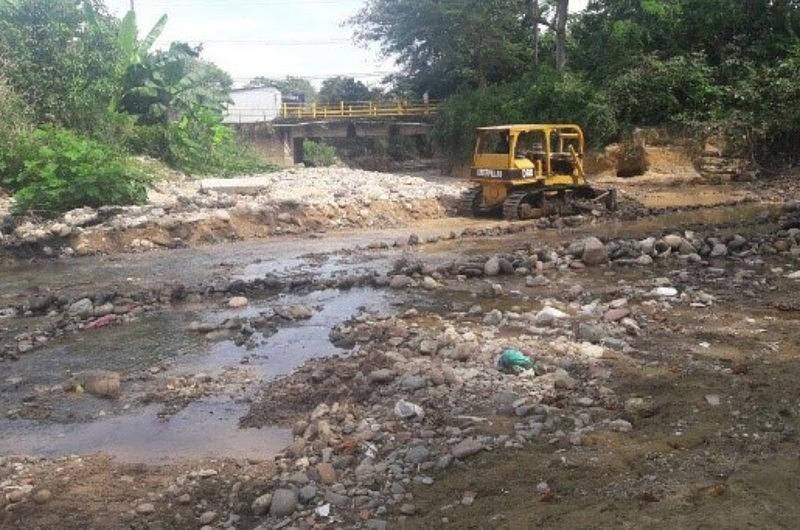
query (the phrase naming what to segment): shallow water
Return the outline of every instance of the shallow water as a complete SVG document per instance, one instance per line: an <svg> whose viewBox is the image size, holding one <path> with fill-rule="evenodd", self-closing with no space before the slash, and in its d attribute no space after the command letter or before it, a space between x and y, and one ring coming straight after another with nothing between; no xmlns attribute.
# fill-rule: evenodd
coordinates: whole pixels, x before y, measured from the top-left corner
<svg viewBox="0 0 800 530"><path fill-rule="evenodd" d="M186 331L187 322L199 316L193 313L162 314L149 317L128 325L64 340L61 344L34 352L11 364L2 384L2 406L12 407L41 387L57 385L64 381L67 370L104 369L127 371L142 369L162 361L169 361L165 376L204 373L214 375L230 367L240 367L243 359L247 359L246 367L255 375L251 384L235 396L219 395L197 400L166 421L158 418L161 405L131 406L131 398L141 397L146 390L140 382L123 382L122 399L111 401L84 395L57 393L46 405L52 407L50 419L45 422L26 419L0 419L0 454L56 455L106 453L122 461L141 463L162 463L184 458L222 457L263 459L273 456L291 442L291 432L281 428L244 429L239 427L239 418L246 414L248 408L243 399L258 390L258 380L267 380L287 373L310 359L346 352L332 345L327 337L333 326L363 309L385 312L390 306L390 300L381 292L365 289L354 289L343 293L336 290L319 291L303 296L286 296L257 301L239 312L226 309L205 312L199 315L201 320L219 321L234 315L253 316L273 305L302 303L319 309L310 320L283 327L249 350L228 340L212 343Z"/></svg>

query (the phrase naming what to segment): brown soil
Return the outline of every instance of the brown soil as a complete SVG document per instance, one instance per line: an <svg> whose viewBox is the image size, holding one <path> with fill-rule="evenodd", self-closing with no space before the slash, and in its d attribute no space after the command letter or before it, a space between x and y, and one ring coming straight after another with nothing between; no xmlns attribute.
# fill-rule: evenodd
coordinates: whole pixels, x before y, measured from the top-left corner
<svg viewBox="0 0 800 530"><path fill-rule="evenodd" d="M771 310L797 289L795 285L784 281L773 293L753 298L723 287L728 301L703 316L693 309L676 309L663 317L655 332L649 332L636 343L640 353L606 360L612 371L612 386L622 399L639 396L655 403L644 414L628 414L636 429L630 434L600 433L590 436L583 446L568 450L542 442L523 451L503 451L482 457L475 466L440 477L434 485L415 489L415 502L423 515L400 522L397 528L783 528L794 527L800 514L796 501L800 492L796 477L800 469L797 434L800 423L796 380L800 375L800 314ZM477 492L475 503L468 507L460 504L464 491ZM544 480L553 492L543 495L535 488ZM720 396L720 406L712 406L705 397Z"/></svg>
<svg viewBox="0 0 800 530"><path fill-rule="evenodd" d="M355 205L340 211L341 217L332 219L315 207L296 208L288 207L268 215L232 213L229 220L212 218L182 223L167 227L154 223L141 227L116 230L88 230L72 238L68 243L81 254L116 254L138 249L133 245L136 240L145 240L153 244L143 248L173 248L177 246L197 246L230 241L256 239L285 235L295 235L336 229L365 227L382 228L401 226L423 219L436 219L446 216L447 207L436 199L425 199L403 203L388 201L371 203L367 214ZM291 215L291 222L283 222L277 217L282 213Z"/></svg>

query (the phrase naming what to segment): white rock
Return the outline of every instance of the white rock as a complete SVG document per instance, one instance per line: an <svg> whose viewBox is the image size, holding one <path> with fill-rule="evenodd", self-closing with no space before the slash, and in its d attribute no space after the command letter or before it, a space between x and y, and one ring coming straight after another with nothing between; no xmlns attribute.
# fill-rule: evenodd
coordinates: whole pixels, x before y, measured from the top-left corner
<svg viewBox="0 0 800 530"><path fill-rule="evenodd" d="M249 303L249 299L243 296L237 296L231 298L228 302L228 308L241 308L246 307Z"/></svg>
<svg viewBox="0 0 800 530"><path fill-rule="evenodd" d="M658 287L650 291L650 295L656 297L662 297L666 298L675 297L678 295L678 290L672 287Z"/></svg>
<svg viewBox="0 0 800 530"><path fill-rule="evenodd" d="M545 326L552 325L555 321L566 318L570 315L550 306L547 306L537 313L534 320L535 324L539 326Z"/></svg>
<svg viewBox="0 0 800 530"><path fill-rule="evenodd" d="M395 403L394 412L396 416L405 419L416 417L422 419L424 416L424 410L418 405L408 401L400 400Z"/></svg>

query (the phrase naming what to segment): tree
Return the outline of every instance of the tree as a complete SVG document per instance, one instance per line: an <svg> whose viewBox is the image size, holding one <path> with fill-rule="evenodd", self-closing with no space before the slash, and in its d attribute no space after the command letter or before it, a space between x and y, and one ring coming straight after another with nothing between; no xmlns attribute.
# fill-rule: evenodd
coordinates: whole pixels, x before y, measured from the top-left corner
<svg viewBox="0 0 800 530"><path fill-rule="evenodd" d="M569 0L557 0L555 17L554 21L555 33L555 58L556 68L558 72L564 72L567 61L566 43L567 37L567 27Z"/></svg>
<svg viewBox="0 0 800 530"><path fill-rule="evenodd" d="M365 101L369 101L372 95L369 88L362 82L350 77L337 76L324 80L319 93L319 102L331 104L342 101L348 102Z"/></svg>
<svg viewBox="0 0 800 530"><path fill-rule="evenodd" d="M123 75L131 65L139 64L147 58L151 48L162 32L167 22L167 15L162 15L143 40L138 40L138 29L135 11L130 10L121 21L118 33L117 42L121 55L121 60L118 65L118 69Z"/></svg>
<svg viewBox="0 0 800 530"><path fill-rule="evenodd" d="M120 56L117 44L117 21L107 13L101 0L5 0L0 2L0 59L3 73L12 89L24 99L33 111L35 122L53 122L90 132L102 120L115 89L114 70ZM93 24L88 23L88 16L94 20Z"/></svg>
<svg viewBox="0 0 800 530"><path fill-rule="evenodd" d="M532 53L533 63L536 67L540 61L539 53L540 41L540 26L542 18L542 9L539 0L530 0L530 12L531 22L532 42L533 51Z"/></svg>
<svg viewBox="0 0 800 530"><path fill-rule="evenodd" d="M129 66L125 79L125 91L120 104L121 110L137 116L140 124L165 124L177 121L186 116L198 116L206 111L221 115L228 102L232 81L229 76L215 65L199 59L201 49L192 47L184 43L172 43L167 51L159 51L145 58L141 63Z"/></svg>
<svg viewBox="0 0 800 530"><path fill-rule="evenodd" d="M300 77L288 76L284 79L275 79L259 76L251 80L247 86L248 88L267 87L272 87L278 89L284 97L301 95L305 102L311 102L315 101L317 97L317 93L313 85L306 79Z"/></svg>
<svg viewBox="0 0 800 530"><path fill-rule="evenodd" d="M368 0L365 6L350 22L356 29L357 39L362 42L379 42L384 55L395 57L402 73L418 96L426 92L436 98L450 95L463 86L480 87L518 77L530 60L530 32L528 28L527 0L440 0L435 2L428 0Z"/></svg>

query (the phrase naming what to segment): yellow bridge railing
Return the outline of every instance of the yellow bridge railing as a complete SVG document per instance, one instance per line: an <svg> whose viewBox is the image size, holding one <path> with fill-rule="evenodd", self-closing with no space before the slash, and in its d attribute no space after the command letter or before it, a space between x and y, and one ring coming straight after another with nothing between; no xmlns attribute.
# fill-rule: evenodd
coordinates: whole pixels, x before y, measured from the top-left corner
<svg viewBox="0 0 800 530"><path fill-rule="evenodd" d="M383 117L428 116L435 114L438 109L438 102L418 102L398 101L396 102L341 102L337 104L299 103L292 103L284 102L281 111L281 118L286 119L328 119L340 117L357 118Z"/></svg>

